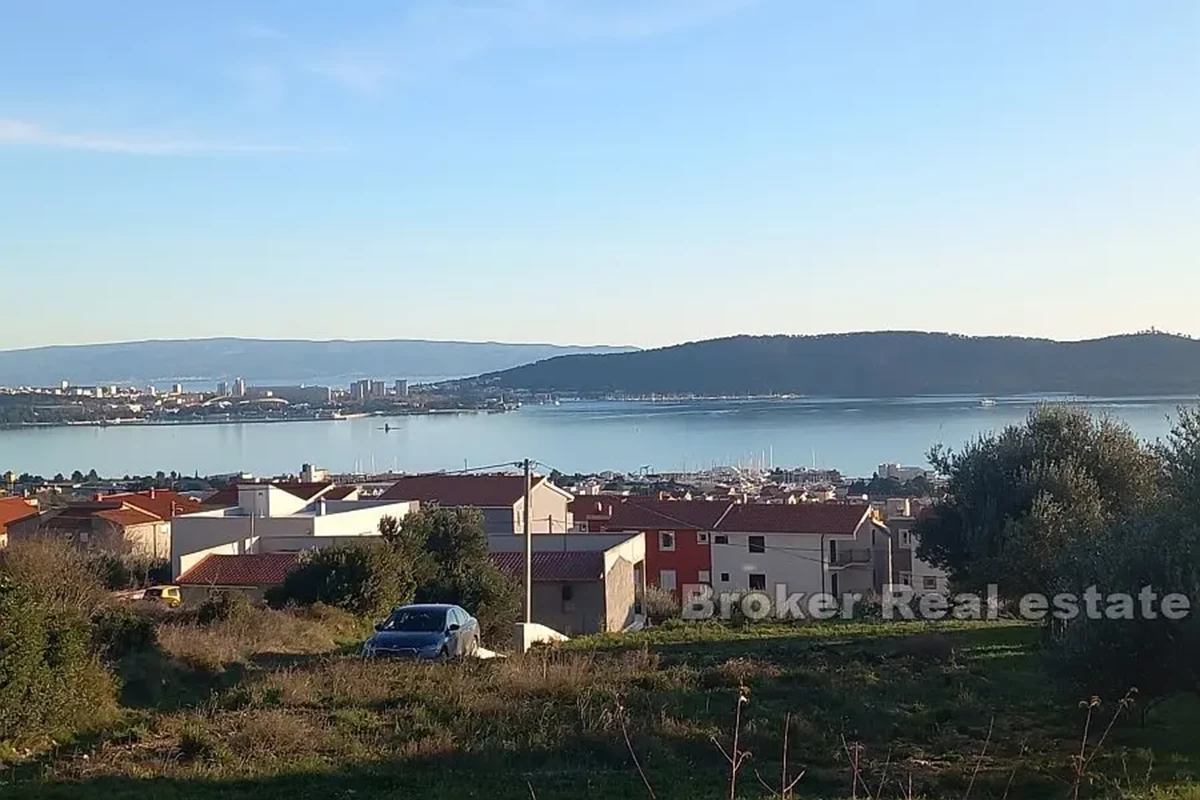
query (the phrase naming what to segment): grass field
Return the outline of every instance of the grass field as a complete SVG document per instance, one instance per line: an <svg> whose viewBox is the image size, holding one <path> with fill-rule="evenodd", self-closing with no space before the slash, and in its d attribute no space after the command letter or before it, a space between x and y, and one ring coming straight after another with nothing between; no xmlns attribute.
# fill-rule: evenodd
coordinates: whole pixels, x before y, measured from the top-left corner
<svg viewBox="0 0 1200 800"><path fill-rule="evenodd" d="M285 648L261 630L230 645L212 631L171 632L157 661L126 664L133 677L124 695L128 710L121 724L0 772L0 793L6 797L105 800L164 798L444 798L729 797L732 741L740 703L739 750L750 753L739 769L736 794L746 798L779 795L786 728L789 779L803 770L794 797L1067 798L1073 794L1073 755L1078 755L1087 712L1077 698L1058 694L1038 663L1039 629L1012 623L911 624L843 623L738 627L699 622L640 633L575 640L556 650L503 660L434 665L362 662L338 636L287 634L307 642L303 648ZM1181 699L1157 708L1143 728L1136 712L1118 721L1082 780L1079 797L1200 798L1200 703ZM1111 697L1093 713L1091 742L1095 744L1116 707ZM255 624L269 632L281 627L275 618Z"/></svg>

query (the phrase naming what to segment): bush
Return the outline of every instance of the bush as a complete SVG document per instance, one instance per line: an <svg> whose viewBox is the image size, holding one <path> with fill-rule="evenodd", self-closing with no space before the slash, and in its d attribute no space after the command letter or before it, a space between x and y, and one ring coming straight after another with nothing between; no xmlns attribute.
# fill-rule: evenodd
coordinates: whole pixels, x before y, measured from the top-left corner
<svg viewBox="0 0 1200 800"><path fill-rule="evenodd" d="M681 603L671 592L655 586L647 586L643 598L643 604L646 618L653 624L658 624L672 618L678 618L681 614Z"/></svg>
<svg viewBox="0 0 1200 800"><path fill-rule="evenodd" d="M195 614L197 622L203 625L230 621L246 615L252 610L252 605L249 599L244 593L237 591L217 591L212 593L198 605Z"/></svg>
<svg viewBox="0 0 1200 800"><path fill-rule="evenodd" d="M1162 464L1162 496L1152 508L1105 526L1094 537L1070 547L1057 562L1058 590L1081 595L1091 586L1103 596L1128 594L1133 600L1125 618L1109 619L1107 613L1094 620L1084 613L1072 620L1054 622L1058 634L1050 653L1050 665L1070 688L1089 695L1119 697L1136 687L1143 710L1175 694L1200 692L1200 622L1192 612L1179 621L1142 614L1140 594L1146 586L1161 600L1166 594L1179 593L1187 597L1193 610L1200 601L1200 500L1200 412L1184 409L1165 443L1159 443L1155 451ZM1105 599L1100 600L1101 611L1111 608Z"/></svg>
<svg viewBox="0 0 1200 800"><path fill-rule="evenodd" d="M200 721L192 720L185 723L180 731L180 740L178 751L181 759L187 761L222 761L229 757L230 753L228 748L213 732L208 729Z"/></svg>
<svg viewBox="0 0 1200 800"><path fill-rule="evenodd" d="M115 684L93 653L91 631L87 618L75 610L50 607L25 585L18 583L12 575L0 569L0 678L0 742L67 735L109 719L115 708Z"/></svg>
<svg viewBox="0 0 1200 800"><path fill-rule="evenodd" d="M521 587L490 561L482 513L476 508L435 508L410 513L399 522L381 526L381 533L402 555L406 562L414 564L415 598L418 602L456 603L475 615L480 624L482 638L487 641L508 639L511 627L519 618L521 609Z"/></svg>
<svg viewBox="0 0 1200 800"><path fill-rule="evenodd" d="M1129 618L1091 618L1084 613L1062 625L1049 654L1050 667L1069 688L1086 696L1121 697L1131 688L1139 690L1139 700L1148 705L1177 694L1200 692L1200 621L1191 613L1181 620L1168 620L1159 613L1154 619L1142 616L1138 594L1148 585L1160 600L1165 594L1180 593L1188 597L1192 610L1200 600L1200 578L1194 566L1200 562L1200 525L1167 511L1112 526L1087 544L1073 549L1060 567L1060 590L1080 595L1094 585L1103 597L1116 593L1128 594L1134 599ZM1098 603L1102 612L1109 606L1104 598Z"/></svg>
<svg viewBox="0 0 1200 800"><path fill-rule="evenodd" d="M299 567L288 574L283 584L268 593L267 600L274 608L290 604L309 605L319 602L345 610L357 615L383 616L394 607L411 601L414 589L409 564L396 549L383 541L319 549L305 554Z"/></svg>
<svg viewBox="0 0 1200 800"><path fill-rule="evenodd" d="M171 582L170 560L155 560L142 557L109 553L100 553L91 556L92 567L105 587L111 591L142 588L153 585Z"/></svg>
<svg viewBox="0 0 1200 800"><path fill-rule="evenodd" d="M157 627L153 617L127 606L104 608L92 617L92 636L93 648L101 657L110 662L114 662L132 653L153 649L157 643Z"/></svg>
<svg viewBox="0 0 1200 800"><path fill-rule="evenodd" d="M68 542L51 536L43 536L13 543L0 553L0 566L38 602L55 611L68 611L88 617L105 601L106 592L88 557Z"/></svg>

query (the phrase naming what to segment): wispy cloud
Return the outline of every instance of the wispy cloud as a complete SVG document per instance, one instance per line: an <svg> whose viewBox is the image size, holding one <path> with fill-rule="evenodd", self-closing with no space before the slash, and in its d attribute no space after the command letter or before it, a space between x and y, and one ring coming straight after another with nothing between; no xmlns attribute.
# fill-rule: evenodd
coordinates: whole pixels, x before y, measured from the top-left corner
<svg viewBox="0 0 1200 800"><path fill-rule="evenodd" d="M332 47L305 62L303 70L357 95L374 95L394 80L413 78L498 51L567 46L601 42L644 39L709 24L749 6L758 0L456 0L428 0L411 5L403 18L379 23L359 40Z"/></svg>
<svg viewBox="0 0 1200 800"><path fill-rule="evenodd" d="M218 154L269 154L337 152L342 148L281 145L269 144L265 145L182 139L164 139L72 133L53 130L27 121L0 119L0 146L25 146L119 154L153 156L176 156Z"/></svg>

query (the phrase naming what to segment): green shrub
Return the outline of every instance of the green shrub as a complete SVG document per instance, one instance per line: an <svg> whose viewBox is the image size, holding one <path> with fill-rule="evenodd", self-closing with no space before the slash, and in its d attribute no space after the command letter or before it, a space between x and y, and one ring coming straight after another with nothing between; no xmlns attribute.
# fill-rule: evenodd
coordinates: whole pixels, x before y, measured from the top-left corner
<svg viewBox="0 0 1200 800"><path fill-rule="evenodd" d="M102 553L93 557L92 566L105 588L111 591L115 591L136 588L132 569L128 559L120 555L108 553Z"/></svg>
<svg viewBox="0 0 1200 800"><path fill-rule="evenodd" d="M92 632L86 618L75 610L50 608L9 574L0 569L0 741L29 740L43 737L68 735L107 720L115 709L115 684L92 651Z"/></svg>
<svg viewBox="0 0 1200 800"><path fill-rule="evenodd" d="M1091 618L1086 614L1053 625L1056 636L1049 654L1051 667L1070 688L1086 695L1120 697L1135 687L1142 710L1177 694L1200 692L1200 621L1194 611L1200 601L1200 518L1200 411L1181 409L1179 422L1155 451L1162 464L1162 498L1149 509L1110 524L1066 550L1057 562L1058 590L1082 596L1090 586L1104 596L1127 594L1134 599L1127 618ZM1160 612L1150 616L1142 614L1140 593L1147 587L1160 598L1175 592L1188 598L1192 612L1182 619L1166 619ZM1106 599L1098 603L1102 611L1109 607Z"/></svg>
<svg viewBox="0 0 1200 800"><path fill-rule="evenodd" d="M155 620L139 610L126 606L103 608L91 618L93 648L101 657L110 662L116 661L130 654L154 648L157 643L157 630Z"/></svg>
<svg viewBox="0 0 1200 800"><path fill-rule="evenodd" d="M222 761L228 758L230 754L228 747L211 731L198 720L192 720L185 723L180 730L180 742L178 748L180 758L186 761Z"/></svg>
<svg viewBox="0 0 1200 800"><path fill-rule="evenodd" d="M209 594L207 598L199 604L195 613L197 622L203 625L230 621L246 615L252 610L253 606L246 594L238 591L217 591Z"/></svg>
<svg viewBox="0 0 1200 800"><path fill-rule="evenodd" d="M50 609L68 611L89 616L105 601L106 592L87 555L64 540L47 535L12 543L0 553L0 566L39 603Z"/></svg>
<svg viewBox="0 0 1200 800"><path fill-rule="evenodd" d="M1049 652L1050 667L1069 688L1085 696L1120 697L1133 687L1139 691L1139 703L1145 707L1175 695L1200 691L1200 619L1193 613L1200 599L1200 578L1195 565L1200 562L1200 524L1167 511L1112 526L1088 543L1074 548L1060 567L1060 590L1082 596L1091 585L1104 597L1118 592L1133 597L1132 618L1109 619L1103 612L1097 620L1083 614L1057 626L1058 633ZM1181 620L1167 619L1160 613L1149 619L1141 614L1139 594L1146 585L1160 598L1171 593L1185 594L1193 611ZM1102 598L1098 608L1104 612L1109 603Z"/></svg>
<svg viewBox="0 0 1200 800"><path fill-rule="evenodd" d="M372 542L320 549L305 554L299 567L288 574L283 584L268 593L268 603L277 608L291 603L309 605L320 602L358 615L383 616L397 605L410 602L415 588L409 563L398 550L385 542Z"/></svg>
<svg viewBox="0 0 1200 800"><path fill-rule="evenodd" d="M521 587L490 561L482 513L476 508L429 508L405 516L395 532L381 531L404 556L406 560L415 564L416 601L454 603L468 610L479 620L482 638L486 641L507 640L511 627L519 619L521 608Z"/></svg>
<svg viewBox="0 0 1200 800"><path fill-rule="evenodd" d="M170 582L171 578L170 561L165 559L156 560L138 556L107 553L99 553L91 556L91 562L93 569L105 587L111 591L134 589Z"/></svg>

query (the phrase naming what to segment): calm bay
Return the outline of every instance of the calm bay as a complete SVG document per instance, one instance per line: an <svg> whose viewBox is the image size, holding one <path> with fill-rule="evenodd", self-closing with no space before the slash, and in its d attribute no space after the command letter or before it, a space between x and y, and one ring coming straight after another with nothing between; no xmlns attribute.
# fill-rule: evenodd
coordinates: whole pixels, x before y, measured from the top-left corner
<svg viewBox="0 0 1200 800"><path fill-rule="evenodd" d="M196 425L81 426L0 430L0 470L46 475L93 469L104 475L145 474L160 470L202 475L243 471L265 475L295 471L306 461L340 472L423 471L500 464L528 456L563 471L639 470L674 471L742 463L831 467L850 475L870 475L881 461L926 464L926 452L938 442L955 448L980 433L1020 420L1041 401L1067 402L1064 398L1011 397L985 401L977 397L927 397L895 399L788 399L564 402L560 405L529 405L509 413L432 414L329 421ZM1196 398L1072 398L1068 401L1123 420L1145 439L1164 437L1180 405L1196 404Z"/></svg>

